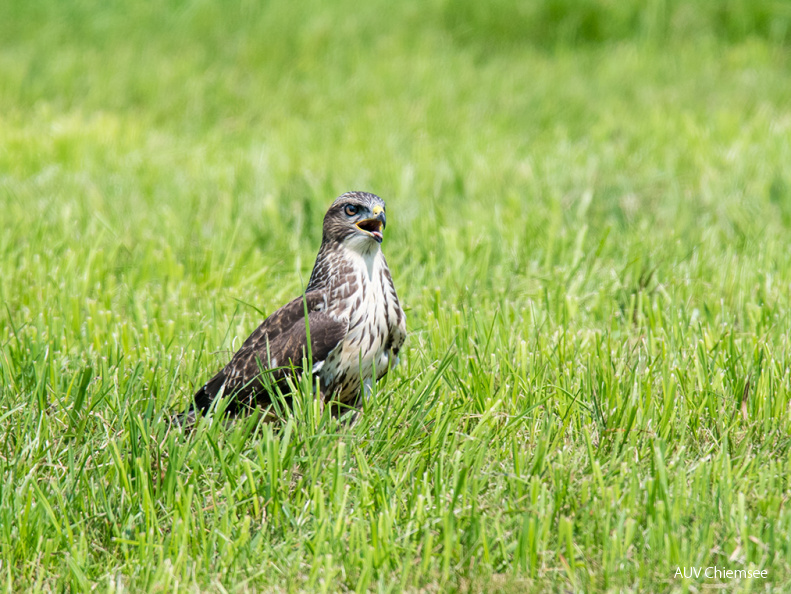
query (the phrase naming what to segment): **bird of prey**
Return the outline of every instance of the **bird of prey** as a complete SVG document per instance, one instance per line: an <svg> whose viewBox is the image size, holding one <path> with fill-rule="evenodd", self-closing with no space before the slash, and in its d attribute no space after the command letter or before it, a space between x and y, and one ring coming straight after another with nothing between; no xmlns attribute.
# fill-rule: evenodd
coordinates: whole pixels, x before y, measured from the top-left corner
<svg viewBox="0 0 791 594"><path fill-rule="evenodd" d="M362 394L370 392L373 382L382 378L398 361L398 354L406 338L405 315L400 305L388 266L380 248L386 223L385 203L379 196L365 192L347 192L334 201L324 217L322 243L305 292L270 315L246 340L227 365L198 390L194 397L194 408L206 412L221 395L233 395L227 411L233 413L258 405L267 408L274 400L273 386L277 385L284 395L288 393L288 378L302 373L303 359L307 360L309 334L312 363L313 386L318 386L322 403L334 403L333 411L342 412L339 408L360 407Z"/></svg>

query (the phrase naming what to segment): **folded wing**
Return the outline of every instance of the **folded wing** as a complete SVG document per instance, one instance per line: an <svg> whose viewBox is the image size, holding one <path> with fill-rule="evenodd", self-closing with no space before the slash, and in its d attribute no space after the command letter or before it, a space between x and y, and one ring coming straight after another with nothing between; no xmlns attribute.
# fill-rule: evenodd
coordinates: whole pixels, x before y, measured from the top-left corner
<svg viewBox="0 0 791 594"><path fill-rule="evenodd" d="M268 317L248 338L226 366L196 392L194 399L196 408L206 411L221 392L224 396L232 393L235 397L230 406L231 412L235 412L239 406L258 404L264 406L270 405L272 395L266 385L277 384L285 391L286 379L295 372L301 372L303 359L308 357L308 331L310 335L310 348L314 369L320 366L330 353L345 338L348 328L348 321L331 315L323 311L325 301L322 291L313 291L288 303ZM304 317L307 310L307 325Z"/></svg>

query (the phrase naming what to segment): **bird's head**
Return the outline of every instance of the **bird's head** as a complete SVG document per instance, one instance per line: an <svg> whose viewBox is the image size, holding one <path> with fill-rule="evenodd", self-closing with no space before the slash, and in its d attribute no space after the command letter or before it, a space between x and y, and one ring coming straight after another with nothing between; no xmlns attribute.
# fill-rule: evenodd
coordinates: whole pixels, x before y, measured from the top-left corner
<svg viewBox="0 0 791 594"><path fill-rule="evenodd" d="M370 193L354 191L346 193L337 198L330 207L324 218L323 229L323 241L338 242L358 252L369 252L380 244L383 239L383 232L386 226L385 203L380 197Z"/></svg>

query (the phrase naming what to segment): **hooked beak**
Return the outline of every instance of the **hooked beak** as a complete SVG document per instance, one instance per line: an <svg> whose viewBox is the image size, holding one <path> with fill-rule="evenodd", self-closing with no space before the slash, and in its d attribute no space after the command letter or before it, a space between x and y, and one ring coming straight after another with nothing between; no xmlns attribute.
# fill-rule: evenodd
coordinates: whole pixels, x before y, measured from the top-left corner
<svg viewBox="0 0 791 594"><path fill-rule="evenodd" d="M383 232L386 225L386 216L384 210L380 207L376 206L373 211L374 217L369 219L363 220L356 223L356 227L372 236L378 243L382 243L383 237Z"/></svg>

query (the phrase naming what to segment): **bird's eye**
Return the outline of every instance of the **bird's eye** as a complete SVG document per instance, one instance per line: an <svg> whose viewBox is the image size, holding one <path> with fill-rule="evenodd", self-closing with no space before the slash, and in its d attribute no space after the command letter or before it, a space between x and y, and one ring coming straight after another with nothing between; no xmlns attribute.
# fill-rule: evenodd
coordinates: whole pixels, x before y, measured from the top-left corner
<svg viewBox="0 0 791 594"><path fill-rule="evenodd" d="M359 209L359 207L355 205L351 204L347 204L344 209L344 212L349 216L353 216L357 214Z"/></svg>

